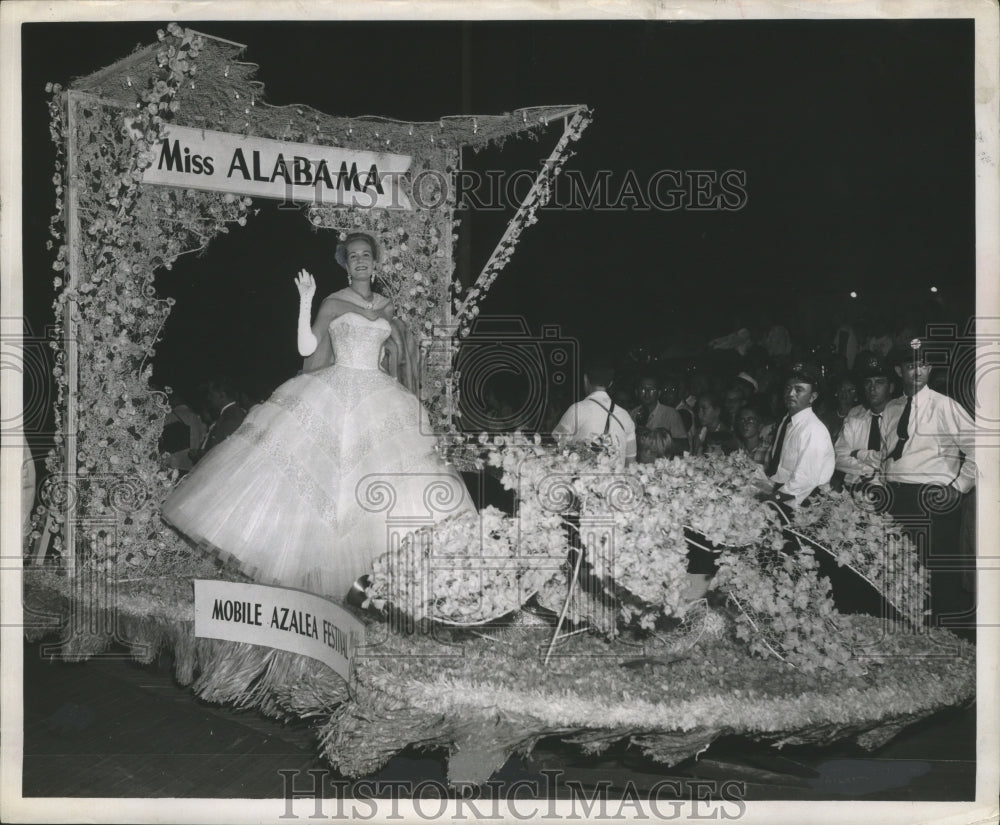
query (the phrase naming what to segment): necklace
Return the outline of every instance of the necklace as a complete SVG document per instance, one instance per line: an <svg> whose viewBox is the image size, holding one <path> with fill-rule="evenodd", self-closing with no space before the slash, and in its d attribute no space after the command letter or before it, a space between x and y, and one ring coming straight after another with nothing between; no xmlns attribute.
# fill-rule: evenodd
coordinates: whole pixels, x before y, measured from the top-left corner
<svg viewBox="0 0 1000 825"><path fill-rule="evenodd" d="M375 303L375 294L373 293L370 300L367 300L362 296L351 286L349 288L352 293L356 296L356 300L367 310L373 310Z"/></svg>

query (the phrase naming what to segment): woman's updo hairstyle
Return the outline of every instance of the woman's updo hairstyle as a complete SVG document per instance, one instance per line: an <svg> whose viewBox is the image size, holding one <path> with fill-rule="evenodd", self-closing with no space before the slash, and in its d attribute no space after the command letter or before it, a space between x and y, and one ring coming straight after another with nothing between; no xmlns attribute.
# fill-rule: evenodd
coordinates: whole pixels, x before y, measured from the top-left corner
<svg viewBox="0 0 1000 825"><path fill-rule="evenodd" d="M372 236L363 232L355 232L347 235L345 239L339 242L335 251L335 260L343 269L347 270L347 248L350 243L359 240L365 241L368 245L371 251L373 261L377 263L380 256L378 244Z"/></svg>

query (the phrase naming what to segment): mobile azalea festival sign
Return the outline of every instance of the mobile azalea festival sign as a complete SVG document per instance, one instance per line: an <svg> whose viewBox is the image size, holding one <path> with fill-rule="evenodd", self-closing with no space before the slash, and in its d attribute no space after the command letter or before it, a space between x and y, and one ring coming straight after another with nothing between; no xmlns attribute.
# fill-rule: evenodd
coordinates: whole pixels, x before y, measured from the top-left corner
<svg viewBox="0 0 1000 825"><path fill-rule="evenodd" d="M152 164L143 172L142 183L329 205L411 210L411 204L399 184L412 163L410 156L291 142L168 124L164 129Z"/></svg>
<svg viewBox="0 0 1000 825"><path fill-rule="evenodd" d="M365 626L360 620L329 600L300 590L247 583L199 579L194 581L195 601L195 636L258 645L303 655L323 662L344 679L349 679L355 653L365 640Z"/></svg>

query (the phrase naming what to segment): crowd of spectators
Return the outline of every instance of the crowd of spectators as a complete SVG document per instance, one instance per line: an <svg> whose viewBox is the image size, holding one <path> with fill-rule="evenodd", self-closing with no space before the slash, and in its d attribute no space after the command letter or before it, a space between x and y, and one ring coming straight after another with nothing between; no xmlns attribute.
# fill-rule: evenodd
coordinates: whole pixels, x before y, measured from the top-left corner
<svg viewBox="0 0 1000 825"><path fill-rule="evenodd" d="M613 358L615 377L606 392L618 407L628 410L635 424L640 452L646 455L744 451L762 466L786 408L782 394L789 366L805 360L816 365L820 374L812 410L825 425L835 443L850 412L866 405L858 359L874 355L888 364L893 354L927 331L927 315L914 312L889 321L889 314L852 319L848 312L840 310L814 332L763 312L756 325L742 326L725 335L652 340L612 351L605 340L601 352L581 341L584 358ZM534 398L508 374L485 389L482 403L462 397L466 429L551 433L569 406L583 397L581 382L575 391L568 384L542 386L541 397ZM956 398L972 414L970 395L948 384L953 372L935 369L930 376L931 388ZM894 397L903 394L898 379L892 385Z"/></svg>
<svg viewBox="0 0 1000 825"><path fill-rule="evenodd" d="M932 581L930 607L934 621L972 638L974 615L975 426L971 371L961 369L963 340L946 326L908 317L891 324L878 320L863 324L840 314L816 335L794 335L777 319L754 331L745 326L680 352L645 345L631 348L611 364L605 353L584 347L583 382L576 398L565 398L565 390L548 395L543 417L524 395L504 407L503 429L581 439L607 434L620 446L623 464L650 462L667 456L743 453L760 466L758 496L783 508L806 506L821 489L845 490L890 513L924 552ZM501 405L500 395L484 396Z"/></svg>
<svg viewBox="0 0 1000 825"><path fill-rule="evenodd" d="M754 325L739 325L723 335L692 335L690 325L625 348L610 341L580 342L579 380L524 386L516 372L501 372L476 395L460 391L460 426L471 431L540 433L544 438L607 436L618 445L622 465L679 456L744 453L768 481L767 494L783 505L800 506L820 486L857 492L874 480L889 491L885 510L926 533L936 557L945 558L945 564L931 563L936 581L932 597L934 614L969 618L973 578L976 468L974 456L974 398L971 369L938 369L934 364L960 364L961 325L906 311L858 317L836 309L824 323L786 320L760 312ZM250 395L228 377L214 377L181 396L173 393L159 448L169 465L184 475L214 446L234 432L265 392ZM797 487L794 451L803 449L804 439L823 442L816 458L817 478ZM25 469L33 469L30 453L26 452ZM962 558L953 565L947 557L956 553ZM789 393L802 395L798 407ZM936 340L931 329L945 330Z"/></svg>

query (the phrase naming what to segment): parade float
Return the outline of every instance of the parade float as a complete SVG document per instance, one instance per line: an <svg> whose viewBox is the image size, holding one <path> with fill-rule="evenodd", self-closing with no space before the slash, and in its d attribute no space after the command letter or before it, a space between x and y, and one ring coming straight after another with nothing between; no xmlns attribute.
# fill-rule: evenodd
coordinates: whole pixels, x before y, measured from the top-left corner
<svg viewBox="0 0 1000 825"><path fill-rule="evenodd" d="M702 752L719 736L735 733L778 745L855 739L870 749L940 708L974 700L975 649L946 631L924 627L927 581L915 547L874 502L831 493L792 513L756 500L754 466L738 456L681 457L617 470L608 444L546 444L534 436L459 433L456 358L484 296L549 195L552 181L591 118L586 106L539 107L496 116L456 116L425 123L330 116L303 106L269 106L241 46L171 25L150 45L69 87L51 87L52 136L58 148L51 244L55 255L57 432L33 532L25 548L24 593L27 632L63 658L84 659L114 649L147 663L169 650L178 681L206 700L314 721L320 753L346 776L367 775L408 746L445 749L453 784L482 783L514 753L529 753L541 738L556 737L594 754L622 740L669 766ZM155 348L172 302L158 298L153 278L182 255L205 248L217 234L249 223L254 196L306 202L310 224L334 238L357 228L374 234L384 249L383 286L422 348L420 395L441 435L442 456L497 478L513 497L514 507L449 518L393 521L391 498L375 478L363 504L386 512L388 552L377 561L363 605L349 607L283 588L264 588L176 535L160 518L160 504L177 480L156 449L170 401L149 385ZM483 270L463 288L454 271L455 199L449 181L461 164L461 152L543 132L558 123L563 133ZM819 559L845 566L882 601L884 616L841 615ZM716 559L712 577L687 573L692 546Z"/></svg>

